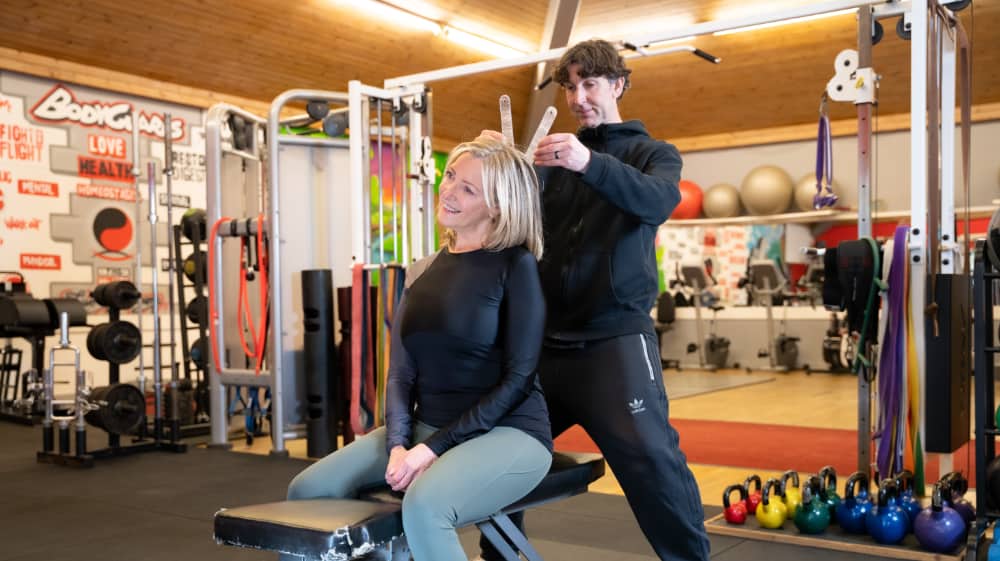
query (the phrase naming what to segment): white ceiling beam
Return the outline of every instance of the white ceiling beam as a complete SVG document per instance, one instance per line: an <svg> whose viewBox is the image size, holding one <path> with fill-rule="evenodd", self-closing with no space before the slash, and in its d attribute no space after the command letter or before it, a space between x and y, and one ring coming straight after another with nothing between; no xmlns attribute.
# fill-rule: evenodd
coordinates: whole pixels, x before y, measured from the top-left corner
<svg viewBox="0 0 1000 561"><path fill-rule="evenodd" d="M538 85L544 82L550 75L555 63L553 60L537 63L535 78L530 95L528 109L525 113L520 126L520 142L524 147L528 144L535 128L540 121L547 107L554 104L558 88L552 84L537 90ZM543 51L567 46L575 24L580 4L580 0L550 0L543 36L539 49Z"/></svg>

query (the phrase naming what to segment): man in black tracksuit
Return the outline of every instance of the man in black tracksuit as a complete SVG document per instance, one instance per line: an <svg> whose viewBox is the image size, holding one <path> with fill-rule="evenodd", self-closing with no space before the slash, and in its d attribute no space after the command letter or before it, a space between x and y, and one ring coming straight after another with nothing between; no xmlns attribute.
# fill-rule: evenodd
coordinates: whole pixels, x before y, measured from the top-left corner
<svg viewBox="0 0 1000 561"><path fill-rule="evenodd" d="M549 314L539 370L555 436L579 423L603 452L651 546L661 560L708 560L709 548L699 490L679 445L678 434L668 421L668 403L663 386L658 341L650 313L659 289L654 243L659 226L665 222L681 198L678 186L682 163L675 146L651 138L640 121L622 122L616 103L629 85L629 71L614 46L598 39L577 44L565 52L552 77L565 89L567 104L582 127L577 134L550 134L539 143L533 160L544 183L543 200L545 251L539 269ZM485 559L501 559L484 540L483 555Z"/></svg>

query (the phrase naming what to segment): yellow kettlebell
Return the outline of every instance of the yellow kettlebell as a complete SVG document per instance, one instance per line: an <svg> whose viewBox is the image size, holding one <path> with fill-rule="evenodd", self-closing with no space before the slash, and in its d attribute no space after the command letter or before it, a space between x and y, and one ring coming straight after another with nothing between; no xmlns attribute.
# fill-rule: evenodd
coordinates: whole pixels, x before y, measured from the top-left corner
<svg viewBox="0 0 1000 561"><path fill-rule="evenodd" d="M780 497L781 484L777 479L771 478L765 484L762 492L761 501L756 510L755 516L761 527L772 529L777 529L782 527L787 517L787 513L786 508ZM772 488L774 491L774 496L772 501Z"/></svg>
<svg viewBox="0 0 1000 561"><path fill-rule="evenodd" d="M781 485L783 492L783 500L787 508L787 518L794 518L797 510L802 503L802 497L801 495L799 477L797 472L793 470L788 470L783 475L781 479ZM791 485L787 484L789 479L791 479Z"/></svg>

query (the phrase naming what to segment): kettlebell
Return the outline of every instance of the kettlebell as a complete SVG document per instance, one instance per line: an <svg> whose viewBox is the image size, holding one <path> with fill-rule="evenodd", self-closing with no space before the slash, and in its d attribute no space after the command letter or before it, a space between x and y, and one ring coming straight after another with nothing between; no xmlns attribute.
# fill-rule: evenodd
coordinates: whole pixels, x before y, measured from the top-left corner
<svg viewBox="0 0 1000 561"><path fill-rule="evenodd" d="M781 484L777 479L771 478L764 485L762 492L761 501L756 510L755 515L761 527L772 529L777 529L782 527L786 517L786 508L781 499L777 496L780 492L781 488ZM775 496L771 495L773 489L775 492Z"/></svg>
<svg viewBox="0 0 1000 561"><path fill-rule="evenodd" d="M807 479L801 490L802 503L797 509L793 519L795 525L802 534L820 534L829 526L831 519L829 506L820 496L823 484L819 476L813 476Z"/></svg>
<svg viewBox="0 0 1000 561"><path fill-rule="evenodd" d="M896 475L895 480L900 492L899 503L907 513L911 523L922 510L922 506L919 501L914 497L913 484L913 474L908 470L903 470Z"/></svg>
<svg viewBox="0 0 1000 561"><path fill-rule="evenodd" d="M879 484L878 503L872 507L866 517L866 528L868 532L878 543L892 545L900 543L908 532L909 520L907 515L903 508L897 504L898 490L894 480L886 479Z"/></svg>
<svg viewBox="0 0 1000 561"><path fill-rule="evenodd" d="M930 551L941 553L950 553L966 540L967 532L967 525L961 515L953 509L944 505L940 483L934 485L931 497L931 505L919 513L915 518L913 524L914 533L921 546Z"/></svg>
<svg viewBox="0 0 1000 561"><path fill-rule="evenodd" d="M746 510L749 513L754 515L761 500L761 495L762 485L761 478L755 474L751 474L745 479L743 486L746 497ZM750 486L751 482L755 483L755 489L751 491Z"/></svg>
<svg viewBox="0 0 1000 561"><path fill-rule="evenodd" d="M745 523L747 515L746 498L746 490L742 485L736 484L732 484L725 489L723 494L724 518L730 524L736 524L741 525ZM740 496L740 501L733 503L730 502L730 497L733 491L738 491Z"/></svg>
<svg viewBox="0 0 1000 561"><path fill-rule="evenodd" d="M976 519L976 512L973 505L963 498L968 489L968 482L962 474L957 472L951 472L942 477L940 481L944 504L952 508L958 512L966 522L968 528Z"/></svg>
<svg viewBox="0 0 1000 561"><path fill-rule="evenodd" d="M837 509L837 522L847 533L862 534L866 533L866 517L872 507L867 491L869 484L868 476L864 473L859 471L852 474L846 481L844 499ZM859 490L854 491L857 486L861 486Z"/></svg>
<svg viewBox="0 0 1000 561"><path fill-rule="evenodd" d="M800 482L798 473L793 470L788 470L782 475L781 482L782 488L784 492L784 502L787 507L789 517L793 518L798 507L802 501L801 493L799 489ZM791 486L788 485L788 479L791 479Z"/></svg>
<svg viewBox="0 0 1000 561"><path fill-rule="evenodd" d="M819 473L819 477L821 482L820 497L827 504L829 508L831 519L831 523L836 521L837 512L838 508L842 501L840 497L837 493L837 480L835 468L832 466L824 466Z"/></svg>

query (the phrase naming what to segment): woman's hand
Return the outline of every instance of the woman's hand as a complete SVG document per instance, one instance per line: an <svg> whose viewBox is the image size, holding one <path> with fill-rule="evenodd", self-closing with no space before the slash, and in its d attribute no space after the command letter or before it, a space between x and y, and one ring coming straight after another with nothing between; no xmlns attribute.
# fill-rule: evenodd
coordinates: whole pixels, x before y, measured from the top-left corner
<svg viewBox="0 0 1000 561"><path fill-rule="evenodd" d="M408 450L399 445L391 450L386 473L386 481L394 491L405 491L414 480L428 468L429 468L438 457L429 447L421 443Z"/></svg>

